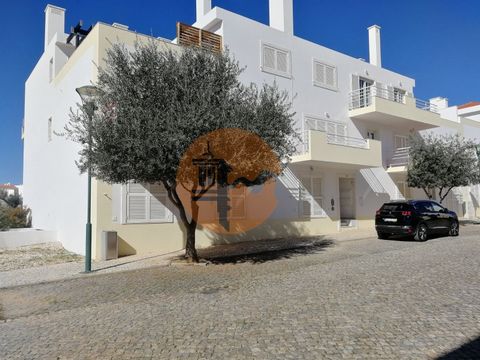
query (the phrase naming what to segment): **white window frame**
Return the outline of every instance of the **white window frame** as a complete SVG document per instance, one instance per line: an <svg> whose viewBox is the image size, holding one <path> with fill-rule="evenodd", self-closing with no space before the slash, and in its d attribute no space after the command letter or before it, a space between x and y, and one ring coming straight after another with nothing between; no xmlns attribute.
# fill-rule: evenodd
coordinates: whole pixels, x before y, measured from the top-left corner
<svg viewBox="0 0 480 360"><path fill-rule="evenodd" d="M338 69L335 65L313 58L312 61L312 79L313 85L319 87L334 91L338 91ZM322 83L316 80L316 65L322 65L326 68L328 67L333 68L334 72L334 82L335 84L333 86L325 83ZM324 77L326 80L326 73L324 73Z"/></svg>
<svg viewBox="0 0 480 360"><path fill-rule="evenodd" d="M260 57L261 71L286 78L291 79L292 75L292 58L291 51L287 49L265 42L260 42ZM273 69L265 66L264 61L264 47L269 47L275 51L275 68L277 61L277 51L285 52L287 55L287 72L283 72L278 70L277 68Z"/></svg>
<svg viewBox="0 0 480 360"><path fill-rule="evenodd" d="M146 190L145 193L130 193L128 187L130 183L129 183L122 186L122 224L151 224L174 223L174 215L166 205L168 204L168 197L165 189L163 193L158 193L152 194L150 191L150 184L142 184ZM132 194L136 194L132 196L145 196L145 218L133 220L129 219L128 205L129 203L129 196ZM166 215L164 219L150 219L150 199L156 195L160 195L165 196L165 203L163 203L166 211Z"/></svg>
<svg viewBox="0 0 480 360"><path fill-rule="evenodd" d="M308 218L312 219L319 218L323 218L327 217L323 204L324 184L323 177L319 175L302 175L298 177L299 181L299 186L298 190L299 196L299 206L298 210L300 218ZM309 185L312 190L313 188L313 183L314 179L320 179L321 187L321 195L314 195L310 193L303 183L301 179L309 179L310 183ZM308 215L305 214L303 204L304 200L309 201L310 205L310 214ZM321 214L314 214L314 205L312 201L316 201L319 206L321 210ZM307 194L305 198L303 194L305 192Z"/></svg>
<svg viewBox="0 0 480 360"><path fill-rule="evenodd" d="M403 89L396 87L392 87L393 89L392 91L393 101L399 103L405 103L406 91Z"/></svg>

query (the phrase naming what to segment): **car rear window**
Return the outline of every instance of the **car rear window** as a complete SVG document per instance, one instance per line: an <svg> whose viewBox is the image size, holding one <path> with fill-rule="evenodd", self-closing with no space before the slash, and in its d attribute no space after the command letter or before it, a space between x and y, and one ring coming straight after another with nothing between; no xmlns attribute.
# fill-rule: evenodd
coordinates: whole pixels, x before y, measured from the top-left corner
<svg viewBox="0 0 480 360"><path fill-rule="evenodd" d="M390 203L388 204L384 204L381 209L383 211L402 211L411 210L411 206L409 204L403 203Z"/></svg>

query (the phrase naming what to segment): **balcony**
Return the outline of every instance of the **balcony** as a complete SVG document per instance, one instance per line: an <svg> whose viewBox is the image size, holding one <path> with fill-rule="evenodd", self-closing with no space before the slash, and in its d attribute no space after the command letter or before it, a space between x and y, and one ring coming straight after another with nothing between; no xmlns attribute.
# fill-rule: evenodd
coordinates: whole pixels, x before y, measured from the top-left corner
<svg viewBox="0 0 480 360"><path fill-rule="evenodd" d="M410 147L403 147L401 148L397 148L389 162L387 164L387 172L392 173L403 173L407 171L408 166L410 159L409 150L410 152Z"/></svg>
<svg viewBox="0 0 480 360"><path fill-rule="evenodd" d="M303 135L303 142L299 145L297 154L292 158L292 162L305 165L319 165L336 168L357 169L372 167L382 167L382 160L381 145L380 141L336 135L316 130L306 130Z"/></svg>
<svg viewBox="0 0 480 360"><path fill-rule="evenodd" d="M453 126L452 122L442 118L439 113L439 109L428 101L419 100L407 94L391 89L373 85L368 87L356 90L350 93L349 102L349 117L355 119L388 125L418 130L422 130L442 126Z"/></svg>

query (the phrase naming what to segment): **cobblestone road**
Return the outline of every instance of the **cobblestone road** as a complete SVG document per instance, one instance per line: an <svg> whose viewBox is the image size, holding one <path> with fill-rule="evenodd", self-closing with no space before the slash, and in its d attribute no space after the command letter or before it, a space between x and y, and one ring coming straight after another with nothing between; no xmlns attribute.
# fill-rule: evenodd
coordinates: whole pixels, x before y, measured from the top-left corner
<svg viewBox="0 0 480 360"><path fill-rule="evenodd" d="M115 359L128 358L203 359L432 359L480 359L480 226L465 227L461 237L432 239L424 243L405 241L368 239L320 245L310 251L255 258L255 262L189 267L172 266L101 275L43 284L0 289L0 359Z"/></svg>

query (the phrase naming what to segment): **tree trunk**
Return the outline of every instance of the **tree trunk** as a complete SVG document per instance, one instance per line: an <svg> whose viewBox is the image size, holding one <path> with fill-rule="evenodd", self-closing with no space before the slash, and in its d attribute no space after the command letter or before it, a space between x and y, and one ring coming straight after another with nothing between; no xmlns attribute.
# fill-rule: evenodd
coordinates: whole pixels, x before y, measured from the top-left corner
<svg viewBox="0 0 480 360"><path fill-rule="evenodd" d="M195 244L196 223L192 224L190 224L186 225L187 234L185 250L185 258L189 261L193 262L198 263L199 261L195 245Z"/></svg>
<svg viewBox="0 0 480 360"><path fill-rule="evenodd" d="M423 189L425 193L428 198L429 199L431 200L433 198L432 193L430 188L423 188Z"/></svg>
<svg viewBox="0 0 480 360"><path fill-rule="evenodd" d="M180 218L186 231L185 256L185 258L189 261L198 263L199 261L197 253L195 246L195 235L197 224L196 219L192 216L191 222L188 221L187 215L184 207L181 200L176 191L176 184L172 185L165 181L163 183L167 191L168 196L171 202L176 206L179 211ZM198 208L193 211L198 210Z"/></svg>

